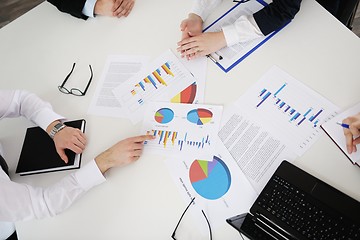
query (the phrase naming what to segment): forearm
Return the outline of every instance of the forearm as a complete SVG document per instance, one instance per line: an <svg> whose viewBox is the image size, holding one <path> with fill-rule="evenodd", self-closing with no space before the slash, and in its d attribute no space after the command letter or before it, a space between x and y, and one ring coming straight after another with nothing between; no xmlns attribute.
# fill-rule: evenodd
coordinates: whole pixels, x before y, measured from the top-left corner
<svg viewBox="0 0 360 240"><path fill-rule="evenodd" d="M76 172L63 178L61 181L54 185L46 188L39 188L0 179L0 204L2 207L0 211L0 221L19 221L49 217L59 214L66 209L75 201L79 198L87 191L93 187L105 181L105 180L94 161L91 161Z"/></svg>
<svg viewBox="0 0 360 240"><path fill-rule="evenodd" d="M301 0L274 0L274 1L253 15L255 20L261 31L265 36L272 32L279 29L291 21L300 9Z"/></svg>
<svg viewBox="0 0 360 240"><path fill-rule="evenodd" d="M53 111L51 105L47 102L44 101L34 94L26 91L20 90L0 90L0 96L2 99L0 107L0 118L18 117L22 116L33 122L40 127L45 130L54 121L59 119L63 119L63 117Z"/></svg>
<svg viewBox="0 0 360 240"><path fill-rule="evenodd" d="M231 24L232 25L224 26L222 29L226 40L227 46L231 46L238 43L250 41L256 38L264 36L260 30L252 16L248 16L242 16L238 19L237 19L235 23Z"/></svg>

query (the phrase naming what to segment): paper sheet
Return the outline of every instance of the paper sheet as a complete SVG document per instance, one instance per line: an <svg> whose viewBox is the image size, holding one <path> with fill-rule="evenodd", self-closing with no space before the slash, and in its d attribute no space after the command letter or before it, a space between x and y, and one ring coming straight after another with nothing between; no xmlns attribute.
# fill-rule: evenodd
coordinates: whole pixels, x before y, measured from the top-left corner
<svg viewBox="0 0 360 240"><path fill-rule="evenodd" d="M232 67L232 65L236 65L236 62L247 54L255 47L270 36L269 36L256 38L256 39L246 42L238 43L234 45L229 47L225 47L213 54L217 55L216 54L223 57L223 59L218 61L218 62L222 67L224 71L229 71ZM217 32L221 31L222 27L232 24L242 15L251 15L264 7L265 6L256 1L249 1L245 3L241 3L237 5L219 19L212 23L207 27L204 28L206 32Z"/></svg>
<svg viewBox="0 0 360 240"><path fill-rule="evenodd" d="M265 73L262 78L246 91L244 95L238 99L230 111L230 113L223 117L222 127L219 133L220 138L251 182L258 192L263 187L278 166L281 161L285 159L290 162L310 148L323 133L320 128L320 125L327 120L338 109L335 105L276 66L273 66L270 70Z"/></svg>
<svg viewBox="0 0 360 240"><path fill-rule="evenodd" d="M195 197L195 205L190 208L196 208L189 211L198 222L199 227L205 235L208 231L207 226L204 218L201 212L203 210L208 218L212 228L215 229L226 224L226 219L240 213L248 212L257 195L255 191L230 154L217 138L218 143L213 147L216 153L213 157L212 161L205 161L191 157L183 158L170 157L166 159L166 163L172 175L174 181L178 189L186 204L190 202L193 197Z"/></svg>
<svg viewBox="0 0 360 240"><path fill-rule="evenodd" d="M211 160L213 155L212 151L214 146L213 140L217 135L220 125L223 106L218 105L186 104L159 102L150 102L147 107L144 117L141 134L148 134L156 136L156 139L147 142L144 148L144 152L160 153L160 154L177 156L182 155L189 155L193 157L199 157Z"/></svg>
<svg viewBox="0 0 360 240"><path fill-rule="evenodd" d="M357 152L350 154L348 154L346 146L346 142L344 134L343 129L340 125L337 124L337 122L342 122L345 118L358 114L360 111L360 103L356 104L350 108L345 110L338 114L334 114L334 117L322 125L322 127L338 146L347 157L351 160L353 164L358 163L356 164L360 164L360 149L358 146L357 148Z"/></svg>
<svg viewBox="0 0 360 240"><path fill-rule="evenodd" d="M88 113L95 115L115 117L121 117L125 115L124 111L122 111L122 105L116 98L112 91L114 89L129 79L141 70L149 61L149 57L143 56L112 55L107 58L107 59L101 76L96 88L96 90L89 107Z"/></svg>
<svg viewBox="0 0 360 240"><path fill-rule="evenodd" d="M134 76L130 79L113 90L113 92L117 99L123 107L122 109L126 115L134 124L140 122L143 118L143 113L145 110L147 103L151 101L164 101L168 102L173 101L178 101L184 98L196 97L192 93L194 92L194 88L190 86L197 82L195 78L189 71L170 50L168 50L148 65L139 73ZM185 96L181 96L181 92L190 87L189 93Z"/></svg>

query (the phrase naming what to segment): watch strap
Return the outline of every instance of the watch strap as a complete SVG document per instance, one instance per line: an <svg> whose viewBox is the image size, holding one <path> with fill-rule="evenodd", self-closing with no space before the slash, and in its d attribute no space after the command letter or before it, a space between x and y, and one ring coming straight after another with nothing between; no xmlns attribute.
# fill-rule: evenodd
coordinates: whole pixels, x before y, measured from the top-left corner
<svg viewBox="0 0 360 240"><path fill-rule="evenodd" d="M54 138L55 134L62 130L62 129L66 127L67 126L62 123L58 123L51 129L50 134L49 134L52 139Z"/></svg>

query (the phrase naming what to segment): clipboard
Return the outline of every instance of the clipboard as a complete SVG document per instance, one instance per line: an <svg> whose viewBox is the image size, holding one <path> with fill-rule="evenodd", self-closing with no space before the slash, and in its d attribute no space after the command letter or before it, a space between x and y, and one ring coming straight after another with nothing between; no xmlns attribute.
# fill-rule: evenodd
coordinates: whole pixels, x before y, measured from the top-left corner
<svg viewBox="0 0 360 240"><path fill-rule="evenodd" d="M281 28L263 37L247 42L248 46L243 51L238 53L235 59L231 59L225 63L226 57L218 61L215 61L211 58L212 61L221 69L226 73L228 72L253 52L261 46L287 25L288 23ZM227 11L204 29L203 32L209 31L214 28L224 26L220 22L224 20L231 15L235 14L236 11L241 11L240 7L243 8L247 7L246 4L254 4L254 2L258 2L258 7L255 11L251 11L251 13L254 13L268 5L264 0L248 1L250 0L244 0L239 2ZM220 53L226 51L234 47L226 47L216 52L217 55L223 56L225 55ZM235 47L238 47L238 45L243 45L243 43L237 43ZM259 6L263 6L260 9Z"/></svg>

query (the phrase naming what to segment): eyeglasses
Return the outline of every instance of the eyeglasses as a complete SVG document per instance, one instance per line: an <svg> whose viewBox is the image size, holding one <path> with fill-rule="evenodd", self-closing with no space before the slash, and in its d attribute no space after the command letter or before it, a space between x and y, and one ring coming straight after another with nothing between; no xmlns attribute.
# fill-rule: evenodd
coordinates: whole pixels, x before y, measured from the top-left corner
<svg viewBox="0 0 360 240"><path fill-rule="evenodd" d="M89 87L93 77L93 73L91 65L89 65L91 75L87 85L84 91L79 90L81 89L76 88L72 88L69 90L66 88L64 86L67 81L71 75L75 67L76 63L73 63L73 64L72 68L70 72L66 77L62 84L59 86L58 87L59 91L65 94L71 94L77 96L84 96L86 93Z"/></svg>
<svg viewBox="0 0 360 240"><path fill-rule="evenodd" d="M177 229L183 217L189 208L193 203L195 199L195 196L190 202L182 214L173 232L171 236L173 238L171 239L177 240L175 236L176 234ZM209 230L210 240L212 240L212 232L210 224L207 217L204 212L205 211L201 210L203 215L204 216L208 226Z"/></svg>

